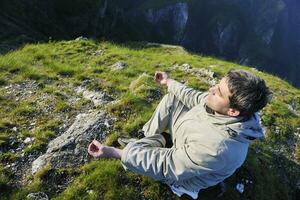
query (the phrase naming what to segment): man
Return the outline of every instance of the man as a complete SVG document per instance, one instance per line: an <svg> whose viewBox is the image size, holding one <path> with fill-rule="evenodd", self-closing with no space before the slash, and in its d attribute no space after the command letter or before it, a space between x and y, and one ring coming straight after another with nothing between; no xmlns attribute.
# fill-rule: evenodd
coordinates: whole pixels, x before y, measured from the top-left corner
<svg viewBox="0 0 300 200"><path fill-rule="evenodd" d="M208 92L202 92L189 88L182 84L169 78L165 72L156 72L155 79L159 84L168 86L168 93L161 101L150 119L143 127L145 137L133 142L129 142L123 150L103 145L95 140L91 142L88 148L89 154L96 158L115 158L120 159L124 168L137 173L148 176L156 180L162 181L170 186L173 192L179 196L186 194L196 199L200 190L217 184L233 174L237 168L241 166L246 157L249 143L255 139L262 137L263 133L260 122L260 118L257 112L269 102L271 95L269 90L262 79L246 71L231 71L216 85L210 88ZM166 140L162 133L168 128L173 145L170 149L166 147Z"/></svg>

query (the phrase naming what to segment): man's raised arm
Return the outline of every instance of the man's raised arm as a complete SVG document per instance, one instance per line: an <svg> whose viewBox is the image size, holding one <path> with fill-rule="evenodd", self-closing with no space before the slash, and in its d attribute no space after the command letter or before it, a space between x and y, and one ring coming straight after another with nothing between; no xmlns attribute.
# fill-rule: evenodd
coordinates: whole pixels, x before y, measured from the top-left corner
<svg viewBox="0 0 300 200"><path fill-rule="evenodd" d="M162 85L167 85L168 89L169 92L175 95L177 99L179 99L183 104L189 108L192 108L197 105L200 104L201 99L205 96L205 93L202 92L188 87L174 80L169 78L167 73L165 72L158 71L155 73L155 77L154 77L156 82Z"/></svg>

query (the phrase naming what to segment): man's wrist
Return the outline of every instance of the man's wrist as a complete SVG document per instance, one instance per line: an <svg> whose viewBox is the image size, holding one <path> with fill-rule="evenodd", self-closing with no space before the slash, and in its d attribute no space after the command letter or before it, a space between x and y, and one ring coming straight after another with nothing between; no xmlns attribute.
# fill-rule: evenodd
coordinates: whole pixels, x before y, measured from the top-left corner
<svg viewBox="0 0 300 200"><path fill-rule="evenodd" d="M109 158L112 158L121 159L122 154L122 150L114 147L108 146L103 147L105 148L105 153L108 155L105 155Z"/></svg>
<svg viewBox="0 0 300 200"><path fill-rule="evenodd" d="M168 79L166 80L166 84L169 88L170 85L173 80L174 79Z"/></svg>

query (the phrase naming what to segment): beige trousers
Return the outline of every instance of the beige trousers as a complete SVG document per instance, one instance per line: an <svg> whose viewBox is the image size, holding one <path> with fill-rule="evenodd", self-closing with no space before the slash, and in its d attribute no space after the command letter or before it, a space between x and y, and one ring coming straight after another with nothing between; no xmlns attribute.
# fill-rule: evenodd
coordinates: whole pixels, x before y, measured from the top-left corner
<svg viewBox="0 0 300 200"><path fill-rule="evenodd" d="M174 135L173 137L174 130L173 132L174 127L180 118L181 118L190 110L172 94L168 93L163 98L158 105L152 116L148 122L143 126L144 135L147 137L156 134L160 134L167 130L170 135L172 143L174 142Z"/></svg>

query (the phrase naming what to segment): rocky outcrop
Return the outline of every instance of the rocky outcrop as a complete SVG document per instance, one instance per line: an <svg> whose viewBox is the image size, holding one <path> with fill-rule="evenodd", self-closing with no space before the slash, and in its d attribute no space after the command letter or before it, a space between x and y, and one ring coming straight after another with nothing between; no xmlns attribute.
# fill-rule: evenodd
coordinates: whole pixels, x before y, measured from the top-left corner
<svg viewBox="0 0 300 200"><path fill-rule="evenodd" d="M61 39L72 39L79 36L103 38L121 41L136 40L175 44L179 44L187 49L210 55L218 56L280 75L299 87L300 81L297 77L300 60L300 32L299 0L271 0L267 1L251 0L207 0L199 1L195 0L187 1L136 1L132 0L124 1L110 1L104 0L91 2L87 1L77 1L72 3L68 1L18 1L0 1L0 37L5 39L14 37L16 43L29 42L37 40L47 40L51 37L56 40ZM1 41L0 52L9 52L9 44ZM16 13L25 13L22 16Z"/></svg>
<svg viewBox="0 0 300 200"><path fill-rule="evenodd" d="M111 70L119 70L123 69L127 67L127 65L124 61L120 61L116 63L111 66L110 65Z"/></svg>
<svg viewBox="0 0 300 200"><path fill-rule="evenodd" d="M102 141L107 135L112 124L114 120L107 114L103 112L95 111L91 111L90 113L80 114L77 116L75 121L67 131L60 136L51 141L48 145L47 150L45 154L37 158L32 164L32 173L34 174L42 168L50 164L53 168L60 168L73 167L78 166L84 163L88 160L87 146L93 139L97 139L98 141Z"/></svg>
<svg viewBox="0 0 300 200"><path fill-rule="evenodd" d="M76 93L78 94L82 94L82 97L85 99L89 100L94 104L92 105L98 106L103 105L109 103L113 100L113 98L104 92L100 91L98 91L92 90L94 91L88 90L86 87L82 86L78 86L80 87L76 88Z"/></svg>
<svg viewBox="0 0 300 200"><path fill-rule="evenodd" d="M218 81L214 72L209 69L203 68L194 68L187 63L184 63L184 64L180 66L177 64L176 64L171 67L172 70L179 70L183 71L187 74L195 76L201 81L202 81L210 85L211 86L215 85L217 82Z"/></svg>
<svg viewBox="0 0 300 200"><path fill-rule="evenodd" d="M212 34L214 43L217 48L220 55L227 57L232 57L232 55L236 55L239 44L238 45L240 28L237 24L232 23L226 24L227 23L218 22L216 25L215 29Z"/></svg>
<svg viewBox="0 0 300 200"><path fill-rule="evenodd" d="M46 194L43 192L38 192L36 193L31 193L27 195L27 199L32 200L47 200L49 199L47 195L48 194Z"/></svg>
<svg viewBox="0 0 300 200"><path fill-rule="evenodd" d="M169 5L168 6L158 9L148 9L145 13L146 19L149 23L153 25L154 29L162 36L160 37L166 38L171 36L172 37L174 42L179 43L181 40L183 36L185 30L188 17L188 4L186 3L175 3L177 4Z"/></svg>

